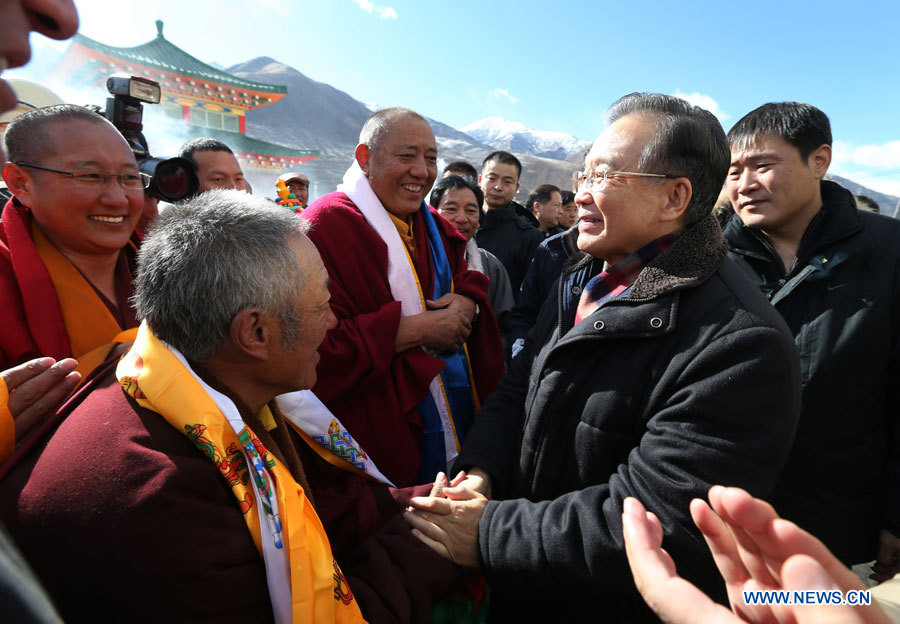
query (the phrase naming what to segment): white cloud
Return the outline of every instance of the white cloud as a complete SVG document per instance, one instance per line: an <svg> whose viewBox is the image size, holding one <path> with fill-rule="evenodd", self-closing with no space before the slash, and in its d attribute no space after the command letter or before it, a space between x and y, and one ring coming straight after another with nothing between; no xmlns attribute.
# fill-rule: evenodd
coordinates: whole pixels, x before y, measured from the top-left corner
<svg viewBox="0 0 900 624"><path fill-rule="evenodd" d="M508 90L499 88L495 88L491 94L494 97L502 97L507 99L510 103L515 104L520 100L518 98L510 94Z"/></svg>
<svg viewBox="0 0 900 624"><path fill-rule="evenodd" d="M682 93L679 89L673 95L687 101L692 104L698 106L707 110L719 119L720 122L723 122L730 118L730 115L721 110L718 102L708 95L697 92L688 94Z"/></svg>
<svg viewBox="0 0 900 624"><path fill-rule="evenodd" d="M858 146L851 142L836 140L833 144L831 173L847 178L880 192L900 197L900 140L889 141L882 144L873 144Z"/></svg>
<svg viewBox="0 0 900 624"><path fill-rule="evenodd" d="M361 9L368 13L377 13L381 19L397 19L397 14L393 7L387 6L377 6L370 0L353 0Z"/></svg>

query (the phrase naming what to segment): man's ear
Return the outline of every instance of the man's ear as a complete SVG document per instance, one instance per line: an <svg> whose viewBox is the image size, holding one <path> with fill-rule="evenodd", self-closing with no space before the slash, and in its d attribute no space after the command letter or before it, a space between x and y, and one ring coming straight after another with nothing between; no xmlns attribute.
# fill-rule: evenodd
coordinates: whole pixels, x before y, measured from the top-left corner
<svg viewBox="0 0 900 624"><path fill-rule="evenodd" d="M533 214L537 217L539 213L539 211L540 203L536 201L532 203L532 210Z"/></svg>
<svg viewBox="0 0 900 624"><path fill-rule="evenodd" d="M817 179L822 179L825 175L830 165L832 157L832 146L824 144L811 152L808 158L807 164L814 173Z"/></svg>
<svg viewBox="0 0 900 624"><path fill-rule="evenodd" d="M355 157L361 169L368 178L369 166L371 153L369 147L364 144L359 144L356 148L355 153Z"/></svg>
<svg viewBox="0 0 900 624"><path fill-rule="evenodd" d="M685 177L680 177L670 181L667 199L660 216L661 221L669 222L679 220L684 215L692 197L692 185L689 179Z"/></svg>
<svg viewBox="0 0 900 624"><path fill-rule="evenodd" d="M239 312L231 322L229 336L233 345L241 352L252 358L265 362L269 357L269 353L273 337L271 323L272 319L258 308L247 308Z"/></svg>
<svg viewBox="0 0 900 624"><path fill-rule="evenodd" d="M11 162L7 162L3 168L2 176L10 192L24 205L28 207L32 206L32 198L35 190L33 178L21 167Z"/></svg>

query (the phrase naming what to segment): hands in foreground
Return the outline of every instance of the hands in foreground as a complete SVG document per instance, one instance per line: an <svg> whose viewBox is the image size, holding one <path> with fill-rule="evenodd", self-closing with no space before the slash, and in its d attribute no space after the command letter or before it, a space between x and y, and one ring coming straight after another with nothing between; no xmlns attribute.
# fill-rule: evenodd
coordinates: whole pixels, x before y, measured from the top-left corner
<svg viewBox="0 0 900 624"><path fill-rule="evenodd" d="M16 443L23 439L75 388L82 376L75 371L77 364L76 360L68 358L57 361L49 357L35 359L15 367L0 372L0 376L4 379L10 394L8 407L14 418Z"/></svg>
<svg viewBox="0 0 900 624"><path fill-rule="evenodd" d="M490 477L482 470L475 468L467 474L462 471L450 482L442 472L437 475L430 497L416 497L410 500L411 510L404 512L405 519L413 528L412 533L439 554L461 566L478 567L478 553L477 536L478 524L488 500L483 492L490 493Z"/></svg>
<svg viewBox="0 0 900 624"><path fill-rule="evenodd" d="M742 591L777 590L860 590L866 589L859 579L836 559L820 541L796 525L780 518L769 504L740 489L715 486L708 491L711 506L699 499L692 500L690 508L693 520L702 533L724 580L733 612L715 603L695 586L678 576L672 559L661 546L663 533L659 520L635 499L627 498L624 505L623 528L627 555L638 590L657 615L670 624L716 622L773 622L782 623L830 622L880 624L889 621L879 606L795 605L746 605Z"/></svg>

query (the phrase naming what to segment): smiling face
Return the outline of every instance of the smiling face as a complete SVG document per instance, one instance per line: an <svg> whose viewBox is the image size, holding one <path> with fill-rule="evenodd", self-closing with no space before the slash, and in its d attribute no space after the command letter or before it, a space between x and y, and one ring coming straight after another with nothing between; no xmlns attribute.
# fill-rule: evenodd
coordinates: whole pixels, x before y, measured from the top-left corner
<svg viewBox="0 0 900 624"><path fill-rule="evenodd" d="M665 185L671 181L662 182L639 177L613 177L608 180L603 188L592 192L588 183L582 185L575 197L580 219L577 243L578 248L611 264L619 262L650 242L677 228L676 224L659 220L668 201ZM631 115L621 118L605 129L595 142L585 161L585 168L596 167L622 171L636 171L643 147L652 139L655 125L651 117Z"/></svg>
<svg viewBox="0 0 900 624"><path fill-rule="evenodd" d="M0 0L0 74L8 68L20 67L29 61L31 53L29 35L33 31L54 39L65 39L74 35L78 27L78 16L72 0ZM4 80L0 80L0 113L16 107L16 96Z"/></svg>
<svg viewBox="0 0 900 624"><path fill-rule="evenodd" d="M128 241L141 215L144 203L144 189L123 188L114 177L106 185L84 186L63 175L26 167L18 167L21 186L13 190L20 202L30 209L36 222L51 242L66 255L97 255L116 254ZM132 151L115 127L104 121L66 120L64 132L60 122L49 122L45 130L52 139L35 164L59 170L92 169L114 174L139 172Z"/></svg>
<svg viewBox="0 0 900 624"><path fill-rule="evenodd" d="M830 146L824 145L813 151L804 162L798 149L780 137L773 135L763 135L756 138L753 143L741 149L733 150L728 176L726 180L726 192L737 214L748 227L761 230L770 235L786 234L790 236L802 235L811 220L821 207L820 180L824 175L830 162Z"/></svg>
<svg viewBox="0 0 900 624"><path fill-rule="evenodd" d="M437 176L437 149L434 135L428 123L414 118L402 117L391 122L388 129L373 150L364 144L357 147L357 159L360 167L368 179L372 189L386 210L396 216L403 218L416 212L421 207Z"/></svg>
<svg viewBox="0 0 900 624"><path fill-rule="evenodd" d="M286 381L284 391L290 391L313 388L317 379L316 371L320 356L317 350L328 331L337 325L337 320L330 306L330 295L328 287L328 275L320 256L314 245L304 236L297 236L289 243L297 256L302 271L306 276L306 282L296 303L296 311L301 320L298 334L294 343L286 346L279 340L273 344L275 358L273 362L277 369L272 375L289 373L290 379Z"/></svg>
<svg viewBox="0 0 900 624"><path fill-rule="evenodd" d="M452 223L468 241L474 236L479 224L480 209L474 192L467 188L453 188L444 192L437 208L440 214Z"/></svg>

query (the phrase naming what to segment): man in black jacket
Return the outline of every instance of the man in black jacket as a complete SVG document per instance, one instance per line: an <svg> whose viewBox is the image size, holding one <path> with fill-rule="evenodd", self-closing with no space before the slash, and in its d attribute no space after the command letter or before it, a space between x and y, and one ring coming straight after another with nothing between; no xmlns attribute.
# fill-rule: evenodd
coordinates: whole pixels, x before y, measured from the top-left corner
<svg viewBox="0 0 900 624"><path fill-rule="evenodd" d="M474 238L479 247L488 251L498 258L507 270L514 297L518 300L519 289L537 248L545 238L538 228L538 222L534 215L512 199L518 190L522 167L520 161L509 152L495 151L488 155L483 162L479 183L484 195L485 213L483 221Z"/></svg>
<svg viewBox="0 0 900 624"><path fill-rule="evenodd" d="M689 500L704 496L712 483L734 484L764 498L773 490L789 451L799 412L799 374L796 351L786 325L741 271L726 257L726 244L711 211L727 172L729 154L724 130L712 114L671 96L635 93L616 102L608 113L610 123L589 152L579 186L578 261L561 276L556 304L544 306L509 374L486 403L463 446L455 467L468 470L468 479L444 491L447 498L413 499L408 519L423 541L460 564L480 567L492 589L490 617L506 621L633 621L654 618L635 590L625 557L621 520L624 498L634 495L661 519L665 547L680 564L679 573L721 601L725 592L711 556L689 517Z"/></svg>
<svg viewBox="0 0 900 624"><path fill-rule="evenodd" d="M900 419L900 224L895 219L856 210L853 194L835 183L823 180L831 161L831 129L825 113L808 104L785 102L762 105L738 121L729 133L732 156L726 187L736 214L724 229L733 258L753 279L790 326L800 355L803 398L797 437L782 480L771 499L779 513L816 535L847 565L878 559L876 569L884 578L896 571L900 542L900 455L897 430Z"/></svg>

